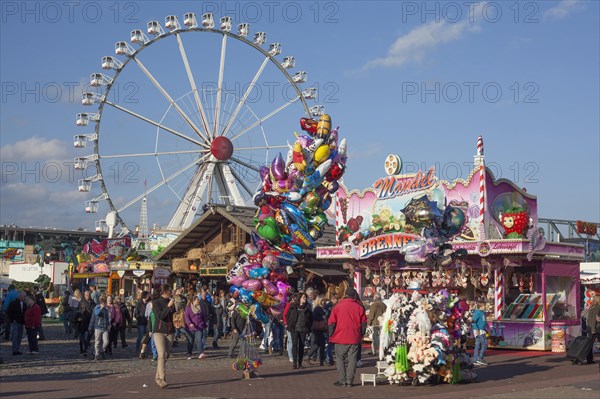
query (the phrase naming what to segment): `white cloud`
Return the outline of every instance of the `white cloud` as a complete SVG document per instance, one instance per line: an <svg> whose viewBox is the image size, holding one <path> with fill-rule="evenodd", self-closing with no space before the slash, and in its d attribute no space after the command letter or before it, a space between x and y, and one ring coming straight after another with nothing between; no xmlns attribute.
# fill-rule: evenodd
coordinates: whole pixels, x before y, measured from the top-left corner
<svg viewBox="0 0 600 399"><path fill-rule="evenodd" d="M476 32L480 31L479 25L474 21L465 20L457 23L448 23L444 21L438 22L433 21L415 28L406 34L397 38L395 42L391 45L386 56L374 59L365 64L362 71L376 67L401 67L406 64L412 62L421 62L429 52L433 51L438 45L448 43L459 39L463 37L465 33Z"/></svg>
<svg viewBox="0 0 600 399"><path fill-rule="evenodd" d="M555 6L545 11L544 16L545 19L560 19L564 18L573 12L580 10L584 8L583 2L580 0L562 0Z"/></svg>
<svg viewBox="0 0 600 399"><path fill-rule="evenodd" d="M69 153L70 146L65 142L57 139L48 139L35 136L33 137L0 147L0 158L2 162L15 161L23 162L26 161L42 161L56 159L63 159L67 157Z"/></svg>

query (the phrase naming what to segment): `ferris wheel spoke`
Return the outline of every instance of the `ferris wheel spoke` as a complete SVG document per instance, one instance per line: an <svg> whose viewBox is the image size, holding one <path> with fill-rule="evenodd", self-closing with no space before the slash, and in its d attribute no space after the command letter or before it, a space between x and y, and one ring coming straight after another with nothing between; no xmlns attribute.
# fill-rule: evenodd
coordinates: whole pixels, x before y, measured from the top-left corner
<svg viewBox="0 0 600 399"><path fill-rule="evenodd" d="M227 34L223 34L219 71L218 83L216 96L215 113L213 137L215 137L219 128L220 110L221 103L222 85L223 78L224 72L227 38Z"/></svg>
<svg viewBox="0 0 600 399"><path fill-rule="evenodd" d="M140 60L133 56L133 59L143 72L153 84L169 102L176 110L186 122L199 136L205 140L205 142L209 142L208 138L203 134L200 130L168 93L160 84L149 71Z"/></svg>
<svg viewBox="0 0 600 399"><path fill-rule="evenodd" d="M228 166L231 173L238 182L252 198L253 195L254 197L255 191L253 191L247 186L245 181L242 179L240 177L235 171L234 169L229 167L229 165L226 166Z"/></svg>
<svg viewBox="0 0 600 399"><path fill-rule="evenodd" d="M159 152L143 153L129 154L107 155L101 155L100 157L101 159L106 158L121 158L136 157L151 156L172 155L185 154L202 153L206 153L209 151L200 149L198 150L189 150L175 151Z"/></svg>
<svg viewBox="0 0 600 399"><path fill-rule="evenodd" d="M176 172L161 181L152 187L146 190L145 192L131 200L118 210L119 213L125 210L125 209L141 200L145 195L149 194L162 186L166 184L171 180L178 176L193 166L199 163L199 160L194 160L194 161L180 169Z"/></svg>
<svg viewBox="0 0 600 399"><path fill-rule="evenodd" d="M260 172L260 169L256 166L250 164L240 159L235 157L231 157L230 159L235 162L245 167L253 170L257 172Z"/></svg>
<svg viewBox="0 0 600 399"><path fill-rule="evenodd" d="M179 137L190 142L208 149L211 148L207 144L194 139L184 134L174 130L148 118L134 112L128 109L117 104L111 102L107 100L104 102L114 108L124 112L135 117L166 131Z"/></svg>
<svg viewBox="0 0 600 399"><path fill-rule="evenodd" d="M225 127L221 133L221 135L225 136L231 127L237 116L240 111L245 103L251 91L254 87L256 83L261 75L269 60L268 56L263 62L255 75L248 88L239 102L235 110L231 116L228 120Z"/></svg>
<svg viewBox="0 0 600 399"><path fill-rule="evenodd" d="M231 139L232 142L237 139L265 121L283 110L287 107L291 105L295 102L301 98L298 96L293 99L285 103L270 113L258 120L248 127L243 130Z"/></svg>
<svg viewBox="0 0 600 399"><path fill-rule="evenodd" d="M230 166L226 163L219 163L219 171L222 179L225 184L226 190L223 194L229 197L233 200L234 205L241 206L245 205L243 197L238 187L237 187L233 171Z"/></svg>
<svg viewBox="0 0 600 399"><path fill-rule="evenodd" d="M200 113L201 118L205 133L208 137L210 135L208 126L205 114L204 108L200 99L198 91L193 74L192 73L187 56L186 51L179 33L176 33L175 35L177 39L182 59L185 67L189 82L193 92L196 104Z"/></svg>
<svg viewBox="0 0 600 399"><path fill-rule="evenodd" d="M286 145L275 145L271 146L267 145L267 146L246 147L237 147L236 146L235 151L247 151L260 150L281 149L288 149L290 148Z"/></svg>

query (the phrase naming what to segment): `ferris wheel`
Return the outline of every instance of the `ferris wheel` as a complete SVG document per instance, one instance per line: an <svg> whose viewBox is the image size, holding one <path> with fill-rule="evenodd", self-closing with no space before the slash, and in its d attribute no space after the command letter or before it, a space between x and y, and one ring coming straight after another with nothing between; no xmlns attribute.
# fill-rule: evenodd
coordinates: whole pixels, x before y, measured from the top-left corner
<svg viewBox="0 0 600 399"><path fill-rule="evenodd" d="M156 207L173 209L167 227L171 230L183 230L191 225L197 213L205 204L218 203L243 206L251 199L260 181L259 169L270 160L269 150L286 151L288 147L282 137L290 136L283 129L292 117L322 115L323 105L307 105L307 100L316 100L317 90L313 87L304 87L308 78L305 71L287 72L295 66L295 56L280 57L283 45L274 42L265 48L266 32L256 32L250 41L250 26L246 23L238 24L236 33L232 32L232 17L223 16L217 29L214 14L205 13L198 24L195 13L185 13L182 26L175 15L166 16L164 26L157 21L148 21L146 32L139 29L131 31L130 42L120 41L115 44L115 56L104 56L101 62L101 68L114 73L93 73L90 77L90 90L82 94L83 106L97 106L97 111L77 113L76 126L93 127L93 132L74 135L74 147L81 148L93 143L93 153L75 158L75 169L87 171L86 176L77 183L79 191L95 194L85 204L85 211L92 214L101 211L101 204L107 203L107 218L96 222L96 230L101 231L120 227L120 235L130 232L126 221L135 221L141 203L148 196L156 195Z"/></svg>

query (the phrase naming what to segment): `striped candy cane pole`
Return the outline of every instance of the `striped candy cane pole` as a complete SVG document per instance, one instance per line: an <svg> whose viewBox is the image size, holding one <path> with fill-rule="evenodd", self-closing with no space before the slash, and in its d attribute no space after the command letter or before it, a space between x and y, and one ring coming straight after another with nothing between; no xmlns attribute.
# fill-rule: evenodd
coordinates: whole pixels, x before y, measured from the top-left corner
<svg viewBox="0 0 600 399"><path fill-rule="evenodd" d="M359 296L363 296L361 294L361 272L359 271L354 271L353 287L359 295Z"/></svg>
<svg viewBox="0 0 600 399"><path fill-rule="evenodd" d="M477 140L477 156L479 159L479 204L481 224L480 227L480 239L483 240L485 239L485 217L484 219L485 211L485 165L483 160L484 154L483 141L482 136L479 136Z"/></svg>
<svg viewBox="0 0 600 399"><path fill-rule="evenodd" d="M502 317L503 304L504 294L504 275L500 269L496 269L495 272L495 310L494 315L496 320L501 319Z"/></svg>
<svg viewBox="0 0 600 399"><path fill-rule="evenodd" d="M340 215L340 208L338 192L336 191L334 195L335 215L335 235L336 245L340 245L338 234Z"/></svg>

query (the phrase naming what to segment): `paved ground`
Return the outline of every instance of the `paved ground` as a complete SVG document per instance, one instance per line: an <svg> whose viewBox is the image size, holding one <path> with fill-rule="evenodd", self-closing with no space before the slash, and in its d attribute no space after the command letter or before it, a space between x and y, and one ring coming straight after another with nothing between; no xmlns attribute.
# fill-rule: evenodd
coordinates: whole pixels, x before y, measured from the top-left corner
<svg viewBox="0 0 600 399"><path fill-rule="evenodd" d="M344 388L333 387L337 372L334 367L309 366L302 370L293 370L286 357L265 355L259 379L241 380L239 372L233 371L225 349L209 349L207 359L186 360L184 344L176 347L167 367L168 388L161 390L154 384L155 362L137 359L134 355L134 336L129 337L129 347L116 349L112 358L98 362L80 357L77 339L65 339L61 334L62 325L47 326L48 341L40 342L41 355L30 357L25 340L22 356L11 356L9 342L2 341L0 352L6 362L0 366L0 398L7 398L237 398L399 398L477 398L484 399L529 398L561 399L600 398L599 365L573 366L560 354L532 352L490 351L488 358L490 366L479 369L480 382L473 384L404 387L385 385ZM358 370L355 382L360 382L360 372L373 372L375 359L364 350L365 367Z"/></svg>

